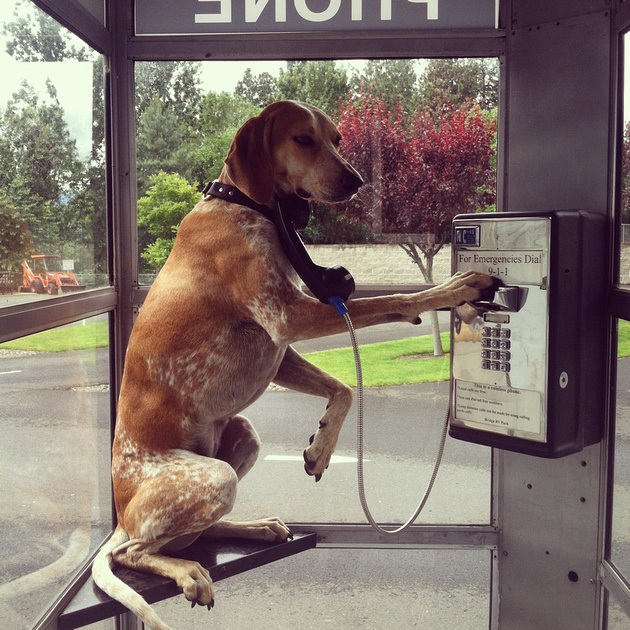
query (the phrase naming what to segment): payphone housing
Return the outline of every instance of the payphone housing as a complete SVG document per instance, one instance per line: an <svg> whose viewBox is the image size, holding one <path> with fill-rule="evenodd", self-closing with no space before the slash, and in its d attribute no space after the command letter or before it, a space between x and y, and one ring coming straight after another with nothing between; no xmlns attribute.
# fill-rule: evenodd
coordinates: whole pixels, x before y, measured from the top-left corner
<svg viewBox="0 0 630 630"><path fill-rule="evenodd" d="M605 288L607 284L607 224L603 215L576 211L557 211L537 214L508 213L460 215L453 220L452 272L472 270L489 274L498 279L494 298L453 309L451 320L451 415L449 432L452 437L499 448L550 458L568 455L600 440L605 397L606 343Z"/></svg>

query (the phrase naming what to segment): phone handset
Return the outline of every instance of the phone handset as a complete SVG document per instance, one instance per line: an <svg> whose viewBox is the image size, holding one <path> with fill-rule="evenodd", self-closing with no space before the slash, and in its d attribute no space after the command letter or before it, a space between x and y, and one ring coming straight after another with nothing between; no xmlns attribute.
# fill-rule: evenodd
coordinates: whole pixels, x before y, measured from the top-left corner
<svg viewBox="0 0 630 630"><path fill-rule="evenodd" d="M284 251L298 274L315 297L324 303L332 303L339 311L338 300L345 302L355 290L355 282L350 272L344 267L337 265L326 267L315 264L310 257L297 231L304 228L308 222L310 214L310 202L296 195L280 198L273 211L273 221L277 228L280 241Z"/></svg>
<svg viewBox="0 0 630 630"><path fill-rule="evenodd" d="M505 285L503 281L497 277L492 277L493 284L482 290L480 296L477 300L470 302L471 306L483 311L497 311L518 312L524 304L527 293L527 289L520 286L513 286Z"/></svg>
<svg viewBox="0 0 630 630"><path fill-rule="evenodd" d="M276 228L282 248L296 271L313 295L323 303L331 303L343 316L345 307L345 302L355 290L355 282L350 272L343 267L336 265L325 267L315 264L310 257L297 231L305 228L309 220L311 207L310 202L296 195L290 195L279 199L273 207L258 203L234 186L215 180L207 184L203 191L204 199L213 196L254 209L272 221Z"/></svg>

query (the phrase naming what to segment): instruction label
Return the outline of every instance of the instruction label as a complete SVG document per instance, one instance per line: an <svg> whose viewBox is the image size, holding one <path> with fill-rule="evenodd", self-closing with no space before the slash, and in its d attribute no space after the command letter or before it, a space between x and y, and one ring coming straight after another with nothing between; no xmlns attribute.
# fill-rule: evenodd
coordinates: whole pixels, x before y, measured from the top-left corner
<svg viewBox="0 0 630 630"><path fill-rule="evenodd" d="M505 282L517 284L525 283L542 284L544 274L544 262L542 250L525 251L467 250L458 250L456 254L456 263L458 271L472 270L488 274L499 278Z"/></svg>
<svg viewBox="0 0 630 630"><path fill-rule="evenodd" d="M498 385L494 385L456 380L455 385L455 421L460 424L472 423L483 426L486 430L509 435L515 434L535 440L545 441L544 429L541 402L541 393L536 391L515 389Z"/></svg>

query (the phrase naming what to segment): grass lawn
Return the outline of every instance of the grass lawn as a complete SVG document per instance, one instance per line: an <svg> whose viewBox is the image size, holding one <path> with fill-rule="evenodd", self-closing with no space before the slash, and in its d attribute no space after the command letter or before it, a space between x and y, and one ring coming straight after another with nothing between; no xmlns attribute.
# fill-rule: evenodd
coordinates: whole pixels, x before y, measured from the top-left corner
<svg viewBox="0 0 630 630"><path fill-rule="evenodd" d="M71 350L84 350L99 347L106 347L108 343L108 336L109 330L107 320L97 322L89 322L60 327L31 335L9 342L0 345L0 349L7 349L53 353Z"/></svg>
<svg viewBox="0 0 630 630"><path fill-rule="evenodd" d="M433 357L433 343L431 335L360 346L364 386L370 387L448 380L449 376L449 356ZM0 349L9 349L45 352L59 352L71 350L81 350L108 346L108 322L86 322L88 323L61 327L32 335L0 345ZM311 353L304 355L314 364L352 386L356 386L356 376L353 353L351 347L335 350ZM619 321L618 358L630 356L630 322ZM441 334L445 354L450 351L450 336L448 332Z"/></svg>

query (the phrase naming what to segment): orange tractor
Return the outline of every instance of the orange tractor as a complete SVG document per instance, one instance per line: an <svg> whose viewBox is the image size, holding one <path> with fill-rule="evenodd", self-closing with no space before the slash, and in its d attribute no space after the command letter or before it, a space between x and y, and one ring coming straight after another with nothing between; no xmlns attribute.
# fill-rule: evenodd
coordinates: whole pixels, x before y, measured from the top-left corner
<svg viewBox="0 0 630 630"><path fill-rule="evenodd" d="M55 295L59 293L80 291L87 287L79 285L74 274L62 269L61 257L57 255L33 255L30 262L25 260L23 263L23 286L19 289L24 292L47 293L51 295Z"/></svg>

